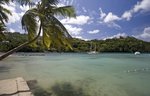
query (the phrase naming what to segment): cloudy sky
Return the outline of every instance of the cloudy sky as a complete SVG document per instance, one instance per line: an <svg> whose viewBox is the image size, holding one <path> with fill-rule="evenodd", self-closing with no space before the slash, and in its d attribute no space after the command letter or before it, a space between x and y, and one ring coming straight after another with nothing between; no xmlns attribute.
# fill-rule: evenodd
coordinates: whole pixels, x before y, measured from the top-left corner
<svg viewBox="0 0 150 96"><path fill-rule="evenodd" d="M122 36L133 36L140 39L147 41L150 41L150 0L60 0L60 2L59 6L68 5L73 5L76 10L77 15L76 19L72 18L71 19L67 18L59 19L64 25L68 30L70 34L74 37L86 40L93 39L104 39L117 37ZM20 24L21 18L25 11L29 9L29 8L30 7L26 6L23 7L14 2L15 3L10 3L10 5L5 5L5 7L11 10L13 15L14 16L9 16L9 22L7 23L8 29L9 31L13 32L17 31L18 32L25 33L22 29Z"/></svg>

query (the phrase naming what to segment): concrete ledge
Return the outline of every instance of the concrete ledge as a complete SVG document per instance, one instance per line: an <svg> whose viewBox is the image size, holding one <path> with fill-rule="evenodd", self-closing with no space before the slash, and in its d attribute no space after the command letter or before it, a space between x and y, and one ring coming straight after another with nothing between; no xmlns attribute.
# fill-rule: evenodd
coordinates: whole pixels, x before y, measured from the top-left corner
<svg viewBox="0 0 150 96"><path fill-rule="evenodd" d="M5 80L1 80L0 83L0 96L33 96L33 94L31 93L29 88L26 82L22 77L18 77L18 78L9 79Z"/></svg>

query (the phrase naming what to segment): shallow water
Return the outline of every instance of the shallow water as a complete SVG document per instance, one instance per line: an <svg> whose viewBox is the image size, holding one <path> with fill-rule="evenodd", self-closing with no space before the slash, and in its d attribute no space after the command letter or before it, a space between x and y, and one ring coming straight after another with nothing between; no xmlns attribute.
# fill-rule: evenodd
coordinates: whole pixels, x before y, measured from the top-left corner
<svg viewBox="0 0 150 96"><path fill-rule="evenodd" d="M2 61L0 61L0 79L4 79L16 77L21 76L28 80L34 79L38 80L39 85L43 87L51 87L54 83L61 82L70 82L70 83L83 88L83 90L92 96L150 96L150 54L143 54L139 55L129 54L106 54L102 53L102 54L91 55L87 54L69 53L61 53L63 54L56 53L42 54L41 57L39 53L33 53L31 54L27 53L23 53L21 54L16 54ZM40 56L35 56L35 55L39 55Z"/></svg>

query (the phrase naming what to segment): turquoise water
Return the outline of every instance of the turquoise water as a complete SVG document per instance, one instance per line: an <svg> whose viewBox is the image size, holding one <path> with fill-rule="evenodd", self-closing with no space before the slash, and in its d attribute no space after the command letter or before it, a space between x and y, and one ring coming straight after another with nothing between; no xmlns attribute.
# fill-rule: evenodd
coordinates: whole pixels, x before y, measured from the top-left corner
<svg viewBox="0 0 150 96"><path fill-rule="evenodd" d="M55 83L60 82L70 82L70 83L83 88L83 90L92 96L150 96L150 54L143 54L139 55L129 54L106 54L102 53L102 54L91 55L87 54L69 53L63 53L61 54L57 53L53 53L45 54L45 56L34 56L32 55L37 55L39 53L33 54L35 53L31 54L25 54L27 55L18 54L11 56L3 61L0 61L0 79L4 79L16 77L20 76L25 78L27 80L35 79L38 80L39 85L46 88L51 86Z"/></svg>

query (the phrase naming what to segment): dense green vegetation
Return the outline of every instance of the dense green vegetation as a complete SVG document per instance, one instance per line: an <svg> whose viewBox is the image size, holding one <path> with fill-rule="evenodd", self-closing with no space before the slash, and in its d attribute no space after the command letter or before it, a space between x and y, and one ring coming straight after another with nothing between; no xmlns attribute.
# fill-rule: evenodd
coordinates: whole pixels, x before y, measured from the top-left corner
<svg viewBox="0 0 150 96"><path fill-rule="evenodd" d="M100 52L133 52L137 51L144 52L150 52L150 42L146 42L141 40L139 40L133 37L127 37L125 38L122 37L118 38L103 40L96 40L86 41L74 38L70 40L70 42L74 50L66 49L66 47L60 46L59 47L57 46L53 43L51 47L51 48L48 49L44 47L41 47L41 39L38 40L37 43L38 46L37 47L33 47L27 46L20 50L18 51L23 52L41 52L48 51L55 52L53 51L64 52L85 52L89 51L91 46L91 41L93 46L92 50L93 49L94 49L96 45L96 50ZM5 33L6 37L5 40L1 40L0 43L0 50L1 52L5 52L23 43L28 40L28 38L26 34L14 33Z"/></svg>
<svg viewBox="0 0 150 96"><path fill-rule="evenodd" d="M67 30L63 25L56 17L57 16L73 18L77 17L74 9L73 6L60 6L62 7L56 6L60 3L59 2L58 0L40 0L36 5L36 2L29 0L18 0L18 1L21 5L33 3L37 6L30 6L29 10L26 11L21 20L22 29L24 29L28 34L28 41L25 42L14 48L10 50L4 54L0 56L0 60L2 60L7 57L13 53L18 51L26 46L30 44L30 46L34 47L38 47L36 43L38 39L40 36L41 34L41 40L43 44L48 50L52 43L55 43L55 46L59 46L59 45L72 49L71 45L68 42L68 38L70 38L71 37ZM8 14L12 15L11 14L11 13L8 9L4 8L3 7L4 4L9 4L10 0L3 0L1 1L0 2L0 25L4 25L2 26L0 26L0 38L4 38L4 36L3 32L6 32L3 30L5 25L4 21L7 22L8 20ZM13 0L11 0L11 1L15 1Z"/></svg>

